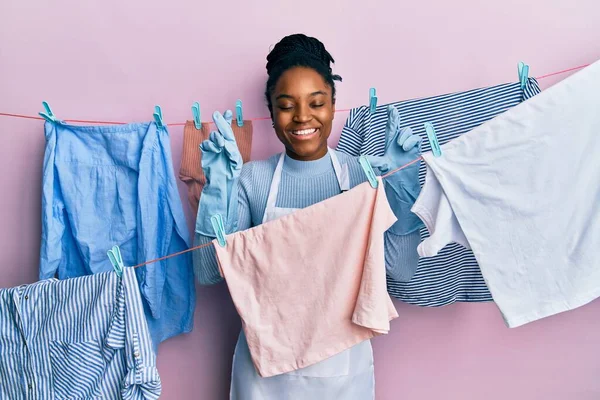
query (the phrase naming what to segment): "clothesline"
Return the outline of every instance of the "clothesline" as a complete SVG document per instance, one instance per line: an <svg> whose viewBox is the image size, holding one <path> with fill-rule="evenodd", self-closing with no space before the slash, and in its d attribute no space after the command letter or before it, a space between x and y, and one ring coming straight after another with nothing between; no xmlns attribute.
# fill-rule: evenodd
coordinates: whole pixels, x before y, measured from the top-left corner
<svg viewBox="0 0 600 400"><path fill-rule="evenodd" d="M75 123L97 124L110 125L123 125L129 122L105 121L87 120L69 119L65 119L64 122ZM557 75L581 69L590 65L588 64L578 66L554 72L543 75L536 78L538 80L545 79ZM10 113L0 112L0 116L36 120L44 120L44 118L38 116ZM270 120L270 117L258 117L247 119L245 120L255 121ZM167 126L185 126L186 122L179 122L177 123L168 123ZM348 112L352 109L337 109L335 113Z"/></svg>
<svg viewBox="0 0 600 400"><path fill-rule="evenodd" d="M211 242L200 245L194 246L188 249L174 253L158 258L146 261L132 266L134 268L138 268L150 264L174 257L196 250L210 246L213 243ZM546 74L536 78L538 81L553 76L581 69L586 67L590 64L586 64ZM68 119L64 122L87 123L94 124L127 124L124 122L104 121L82 120ZM386 178L393 174L406 168L422 159L422 157L417 158L383 175L382 178ZM38 120L44 120L43 118L35 116L16 114L0 112L0 116L2 116ZM250 121L269 120L271 117L261 117L257 118L251 118ZM352 109L339 109L335 112L347 112ZM172 126L185 125L185 123L174 123L172 124L166 124Z"/></svg>

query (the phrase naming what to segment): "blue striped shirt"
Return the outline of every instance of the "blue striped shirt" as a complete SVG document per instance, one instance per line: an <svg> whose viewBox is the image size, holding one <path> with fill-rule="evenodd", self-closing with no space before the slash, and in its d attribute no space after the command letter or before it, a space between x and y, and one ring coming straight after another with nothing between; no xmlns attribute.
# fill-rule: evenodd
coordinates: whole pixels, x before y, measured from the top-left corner
<svg viewBox="0 0 600 400"><path fill-rule="evenodd" d="M432 123L436 130L439 142L443 144L476 127L540 92L537 81L531 77L523 90L518 83L506 84L420 99L415 99L392 103L399 111L402 127L408 126L425 139L423 143L423 153L431 149L423 126L426 121ZM492 297L486 285L473 253L458 244L449 244L435 256L420 259L414 277L408 282L401 282L388 275L388 290L391 295L407 303L424 306L441 306L458 301L465 302L492 301ZM344 127L336 150L353 156L366 155L383 155L385 150L385 127L387 120L387 105L379 105L372 115L366 105L351 110ZM425 178L425 163L420 163L419 180L422 186ZM429 236L424 227L420 232L422 240Z"/></svg>
<svg viewBox="0 0 600 400"><path fill-rule="evenodd" d="M161 392L161 384L155 362L155 356L145 317L134 269L125 267L122 279L112 272L63 280L49 279L8 289L0 289L0 399L27 400L40 399L49 400L106 398L111 399L157 399Z"/></svg>

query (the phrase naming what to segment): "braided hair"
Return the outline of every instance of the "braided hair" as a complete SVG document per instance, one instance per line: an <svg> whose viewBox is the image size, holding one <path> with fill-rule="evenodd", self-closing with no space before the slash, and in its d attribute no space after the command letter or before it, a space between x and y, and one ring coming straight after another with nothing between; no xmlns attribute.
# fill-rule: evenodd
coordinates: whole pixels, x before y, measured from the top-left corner
<svg viewBox="0 0 600 400"><path fill-rule="evenodd" d="M272 117L273 116L271 96L280 77L287 70L298 66L311 68L321 75L327 84L331 87L332 93L332 101L335 102L335 81L342 81L341 77L332 73L331 63L335 62L330 53L326 50L324 44L316 38L307 36L303 34L292 34L281 39L273 48L268 55L266 67L268 75L268 79L266 84L265 97Z"/></svg>

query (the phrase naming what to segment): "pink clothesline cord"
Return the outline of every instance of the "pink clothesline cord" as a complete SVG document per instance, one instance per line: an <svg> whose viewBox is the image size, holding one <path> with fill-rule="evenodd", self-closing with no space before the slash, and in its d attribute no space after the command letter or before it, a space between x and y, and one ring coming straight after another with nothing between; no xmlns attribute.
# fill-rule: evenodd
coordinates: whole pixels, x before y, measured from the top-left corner
<svg viewBox="0 0 600 400"><path fill-rule="evenodd" d="M128 123L126 122L102 121L88 120L66 119L65 122L74 123L96 124L117 125L123 125ZM586 67L591 64L585 64L579 66L570 68L563 70L554 72L537 77L536 79L541 80L553 76L581 69ZM21 114L9 113L0 112L0 116L18 118L38 120L44 120L44 118L37 116L25 115ZM258 117L249 119L251 121L257 121L270 120L270 117ZM185 126L186 122L180 122L176 123L172 123L166 125L168 126ZM335 112L348 112L352 109L339 109Z"/></svg>
<svg viewBox="0 0 600 400"><path fill-rule="evenodd" d="M143 266L160 261L170 258L199 249L210 246L213 243L211 242L195 246L185 250L167 255L159 258L154 259L132 266L134 268L142 267ZM393 170L382 176L382 178L386 178L391 175L419 161L423 157L418 157L418 158L398 168Z"/></svg>

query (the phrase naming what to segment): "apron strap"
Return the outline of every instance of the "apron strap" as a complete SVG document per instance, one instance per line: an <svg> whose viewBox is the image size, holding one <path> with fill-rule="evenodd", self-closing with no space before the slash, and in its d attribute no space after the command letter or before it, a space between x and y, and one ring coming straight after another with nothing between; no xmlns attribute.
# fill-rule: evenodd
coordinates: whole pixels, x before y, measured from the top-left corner
<svg viewBox="0 0 600 400"><path fill-rule="evenodd" d="M279 188L281 181L283 167L285 156L285 151L280 155L272 180L263 217L262 223L267 222L267 216L271 210L275 209ZM328 147L328 151L341 192L344 192L350 189L348 168L346 163L342 167L335 152L335 151Z"/></svg>

